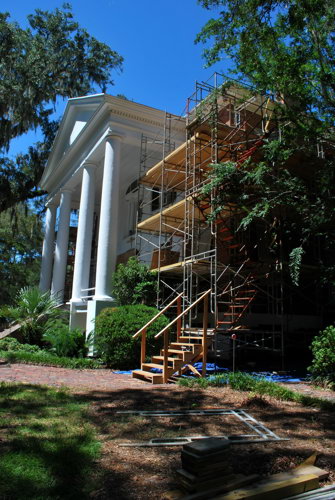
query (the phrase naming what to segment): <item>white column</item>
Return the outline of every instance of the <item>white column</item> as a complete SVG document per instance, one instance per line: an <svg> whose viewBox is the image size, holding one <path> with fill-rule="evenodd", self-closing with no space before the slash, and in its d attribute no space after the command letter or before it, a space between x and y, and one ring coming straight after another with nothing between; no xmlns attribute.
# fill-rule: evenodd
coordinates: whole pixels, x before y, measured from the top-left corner
<svg viewBox="0 0 335 500"><path fill-rule="evenodd" d="M51 282L53 259L54 255L55 233L56 205L51 203L47 205L45 220L45 232L42 251L42 256L40 278L40 282L39 286L41 291L44 292L50 290Z"/></svg>
<svg viewBox="0 0 335 500"><path fill-rule="evenodd" d="M71 206L71 191L66 189L61 191L60 209L58 229L55 250L53 273L51 291L59 303L63 302L64 290L65 283L66 269L68 254L69 229Z"/></svg>
<svg viewBox="0 0 335 500"><path fill-rule="evenodd" d="M71 302L81 302L81 295L87 295L87 292L82 294L81 290L88 288L92 242L94 208L95 186L95 165L91 164L84 164L83 169L80 204L75 255L73 282L72 295Z"/></svg>
<svg viewBox="0 0 335 500"><path fill-rule="evenodd" d="M106 139L101 201L99 232L97 255L96 282L95 300L112 300L111 293L111 277L115 268L118 236L118 227L119 189L120 157L121 137L114 135L110 135Z"/></svg>

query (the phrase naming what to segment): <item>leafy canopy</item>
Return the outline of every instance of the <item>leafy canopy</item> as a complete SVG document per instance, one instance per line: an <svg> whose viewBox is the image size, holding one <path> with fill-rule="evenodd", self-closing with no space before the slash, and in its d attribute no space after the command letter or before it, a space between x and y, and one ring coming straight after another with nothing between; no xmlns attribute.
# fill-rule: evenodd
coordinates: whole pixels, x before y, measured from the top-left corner
<svg viewBox="0 0 335 500"><path fill-rule="evenodd" d="M205 49L204 55L208 65L221 60L223 54L227 54L234 64L234 73L246 79L258 89L272 91L283 97L290 113L290 118L299 123L305 117L299 113L307 113L310 119L314 119L311 125L323 128L323 124L315 119L321 119L327 126L334 125L335 96L334 47L335 23L335 0L292 0L288 1L238 0L198 0L205 9L219 8L220 12L218 18L209 20L197 37L198 42L211 42L211 46Z"/></svg>
<svg viewBox="0 0 335 500"><path fill-rule="evenodd" d="M42 221L30 208L19 204L16 208L14 218L10 209L0 213L0 304L5 304L12 303L15 299L18 290L29 285L37 285L39 279L40 265L39 259L43 236L42 229Z"/></svg>
<svg viewBox="0 0 335 500"><path fill-rule="evenodd" d="M123 58L116 52L93 37L74 20L69 4L64 4L63 8L52 11L36 10L34 14L28 16L29 28L23 29L16 23L10 21L9 13L0 13L0 212L18 203L42 194L37 187L59 123L53 116L58 99L75 97L94 92L98 86L104 93L108 85L112 85L111 70L121 69ZM7 154L12 140L30 131L40 129L43 139L13 160Z"/></svg>
<svg viewBox="0 0 335 500"><path fill-rule="evenodd" d="M298 283L298 270L304 258L305 249L317 237L321 239L323 249L330 249L334 240L335 215L335 195L334 191L335 171L334 150L335 66L335 0L293 0L288 1L238 0L198 0L205 9L217 9L218 15L207 22L195 40L207 44L204 54L208 66L228 55L233 64L231 74L251 85L256 93L271 93L276 97L277 103L273 117L280 134L268 134L264 139L261 151L261 160L250 160L242 165L227 162L213 167L210 189L216 188L215 206L218 212L228 203L235 203L244 209L240 230L257 221L263 221L273 233L273 242L279 242L284 235L287 246L284 258L290 257L290 270L294 283ZM322 160L317 157L317 144L322 145L324 152Z"/></svg>
<svg viewBox="0 0 335 500"><path fill-rule="evenodd" d="M112 278L112 291L113 295L117 301L118 305L122 306L124 305L139 304L154 305L157 293L157 281L156 274L151 272L146 266L138 261L135 257L131 257L126 264L119 264Z"/></svg>

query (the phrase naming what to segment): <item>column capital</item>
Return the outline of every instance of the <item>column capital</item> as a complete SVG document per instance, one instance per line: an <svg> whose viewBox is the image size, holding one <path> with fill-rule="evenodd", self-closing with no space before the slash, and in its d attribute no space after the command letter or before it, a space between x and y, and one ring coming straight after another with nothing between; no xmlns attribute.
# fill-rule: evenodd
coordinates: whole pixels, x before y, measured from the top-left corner
<svg viewBox="0 0 335 500"><path fill-rule="evenodd" d="M46 202L45 207L50 209L57 208L58 204L59 203L56 203L53 199L51 200Z"/></svg>
<svg viewBox="0 0 335 500"><path fill-rule="evenodd" d="M109 140L113 139L117 139L121 141L123 140L125 136L123 133L113 130L110 127L107 131L106 137L106 141Z"/></svg>
<svg viewBox="0 0 335 500"><path fill-rule="evenodd" d="M66 187L65 188L61 188L60 191L61 195L63 193L67 193L71 194L73 191L73 189Z"/></svg>
<svg viewBox="0 0 335 500"><path fill-rule="evenodd" d="M89 161L85 161L81 166L82 169L87 168L97 168L97 164Z"/></svg>

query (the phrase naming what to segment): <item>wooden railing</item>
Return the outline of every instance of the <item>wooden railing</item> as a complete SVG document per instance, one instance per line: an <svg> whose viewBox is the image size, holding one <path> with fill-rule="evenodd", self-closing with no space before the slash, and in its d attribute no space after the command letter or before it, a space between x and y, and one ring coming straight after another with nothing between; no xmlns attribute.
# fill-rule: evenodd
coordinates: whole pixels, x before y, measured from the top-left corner
<svg viewBox="0 0 335 500"><path fill-rule="evenodd" d="M180 331L178 335L178 328L180 328L181 322L182 317L186 315L190 311L199 303L203 300L204 301L203 324L202 351L202 376L204 377L206 374L207 350L207 338L208 316L208 297L211 291L211 288L204 293L182 312L177 315L170 323L154 336L158 338L162 335L164 335L164 349L163 372L163 382L166 383L168 379L168 353L169 339L168 337L170 328L177 322L177 339L179 339Z"/></svg>
<svg viewBox="0 0 335 500"><path fill-rule="evenodd" d="M155 320L163 314L177 301L177 314L180 315L181 309L181 298L184 293L180 293L166 306L160 311L150 320L139 330L131 337L135 339L142 335L141 342L141 365L145 362L146 354L146 335L147 329L150 325L154 323ZM181 332L181 318L177 324L177 338L179 339Z"/></svg>

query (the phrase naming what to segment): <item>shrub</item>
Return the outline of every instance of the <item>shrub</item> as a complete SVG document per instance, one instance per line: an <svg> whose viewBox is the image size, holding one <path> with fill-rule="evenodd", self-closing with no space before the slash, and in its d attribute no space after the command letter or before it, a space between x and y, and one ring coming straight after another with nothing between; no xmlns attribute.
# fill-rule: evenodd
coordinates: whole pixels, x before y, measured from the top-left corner
<svg viewBox="0 0 335 500"><path fill-rule="evenodd" d="M143 305L129 305L116 308L108 308L103 310L96 319L95 324L95 343L98 354L107 365L115 368L124 369L138 368L140 361L141 338L133 339L132 335L142 327L157 313L157 309ZM158 354L161 343L161 339L154 340L154 336L163 328L168 324L168 319L162 314L147 330L147 355Z"/></svg>
<svg viewBox="0 0 335 500"><path fill-rule="evenodd" d="M48 366L52 366L75 369L98 369L102 368L101 360L82 358L77 358L59 357L51 353L44 350L35 353L20 351L0 351L0 357L11 363L23 363Z"/></svg>
<svg viewBox="0 0 335 500"><path fill-rule="evenodd" d="M0 342L0 351L13 352L38 353L43 351L36 345L25 344L21 343L17 340L15 338L7 337L8 338L1 339Z"/></svg>
<svg viewBox="0 0 335 500"><path fill-rule="evenodd" d="M335 382L335 326L328 326L326 329L319 333L319 335L314 338L310 347L313 355L312 365L308 368L311 372L313 376L331 382Z"/></svg>
<svg viewBox="0 0 335 500"><path fill-rule="evenodd" d="M46 322L51 318L56 318L60 316L61 312L56 308L57 302L51 297L50 292L41 292L38 287L25 287L18 292L15 306L2 306L0 313L9 320L20 323L21 327L20 332L22 332L24 341L30 344L40 344L42 336L44 332Z"/></svg>
<svg viewBox="0 0 335 500"><path fill-rule="evenodd" d="M51 345L50 351L61 357L84 357L87 353L87 349L83 332L79 329L70 330L68 324L65 324L64 321L58 319L49 321L46 326L46 330L42 337L44 341Z"/></svg>
<svg viewBox="0 0 335 500"><path fill-rule="evenodd" d="M135 257L131 257L126 264L119 264L116 271L113 276L112 285L112 292L119 306L137 304L154 305L157 293L157 279L156 274L151 272L145 265L140 263Z"/></svg>

